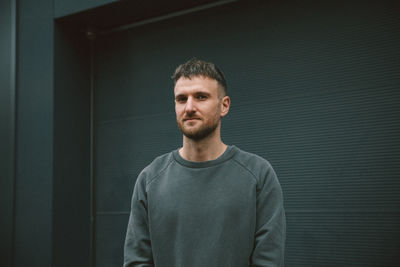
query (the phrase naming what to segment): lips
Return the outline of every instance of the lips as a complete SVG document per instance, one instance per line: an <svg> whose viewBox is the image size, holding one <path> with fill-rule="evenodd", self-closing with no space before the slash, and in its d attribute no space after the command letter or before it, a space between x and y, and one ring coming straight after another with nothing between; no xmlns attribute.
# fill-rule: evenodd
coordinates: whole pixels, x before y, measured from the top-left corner
<svg viewBox="0 0 400 267"><path fill-rule="evenodd" d="M183 121L187 121L196 120L201 120L198 118L186 118L184 119L183 120Z"/></svg>

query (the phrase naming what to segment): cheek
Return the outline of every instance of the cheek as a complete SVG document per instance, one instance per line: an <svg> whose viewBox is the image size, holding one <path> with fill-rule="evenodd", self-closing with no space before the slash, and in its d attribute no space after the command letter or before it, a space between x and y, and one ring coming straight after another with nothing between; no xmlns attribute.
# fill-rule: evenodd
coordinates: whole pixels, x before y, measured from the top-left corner
<svg viewBox="0 0 400 267"><path fill-rule="evenodd" d="M183 109L177 106L175 106L175 110L176 116L177 118L181 116L182 110Z"/></svg>
<svg viewBox="0 0 400 267"><path fill-rule="evenodd" d="M221 104L219 103L214 107L215 113L215 114L219 116L221 114L222 108Z"/></svg>

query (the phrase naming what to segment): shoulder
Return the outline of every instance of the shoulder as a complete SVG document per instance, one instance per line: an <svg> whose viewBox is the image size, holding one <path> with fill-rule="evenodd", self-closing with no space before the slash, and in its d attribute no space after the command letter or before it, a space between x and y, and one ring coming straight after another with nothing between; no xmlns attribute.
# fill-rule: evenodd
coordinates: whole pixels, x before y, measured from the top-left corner
<svg viewBox="0 0 400 267"><path fill-rule="evenodd" d="M276 175L274 170L272 166L269 161L262 157L256 154L244 151L236 147L236 152L233 158L234 161L244 169L250 173L257 181L258 184L262 186L266 181L266 179L276 179Z"/></svg>
<svg viewBox="0 0 400 267"><path fill-rule="evenodd" d="M157 177L166 170L169 165L173 162L173 159L172 152L171 152L164 154L155 158L152 162L143 169L139 175L137 181L137 183L141 183L145 186L147 186L151 181Z"/></svg>
<svg viewBox="0 0 400 267"><path fill-rule="evenodd" d="M235 147L236 151L234 158L236 161L244 165L249 167L253 167L258 166L256 167L262 166L266 166L271 167L271 165L268 160L256 154L239 149L241 148Z"/></svg>
<svg viewBox="0 0 400 267"><path fill-rule="evenodd" d="M252 172L256 175L260 174L260 171L264 171L268 169L272 169L272 167L269 161L262 157L256 154L244 151L236 147L236 152L233 158L238 164L243 166L243 168L247 169Z"/></svg>

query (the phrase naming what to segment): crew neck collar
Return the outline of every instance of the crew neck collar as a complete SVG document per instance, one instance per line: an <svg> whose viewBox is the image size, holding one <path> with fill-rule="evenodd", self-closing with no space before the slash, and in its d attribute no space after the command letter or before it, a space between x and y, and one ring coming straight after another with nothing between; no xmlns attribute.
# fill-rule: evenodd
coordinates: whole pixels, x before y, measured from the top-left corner
<svg viewBox="0 0 400 267"><path fill-rule="evenodd" d="M180 156L179 151L179 149L174 150L172 153L175 160L182 165L192 168L202 168L214 166L222 163L228 160L234 155L236 151L236 147L233 145L228 145L226 149L223 154L216 159L214 160L197 162L193 161L189 161Z"/></svg>

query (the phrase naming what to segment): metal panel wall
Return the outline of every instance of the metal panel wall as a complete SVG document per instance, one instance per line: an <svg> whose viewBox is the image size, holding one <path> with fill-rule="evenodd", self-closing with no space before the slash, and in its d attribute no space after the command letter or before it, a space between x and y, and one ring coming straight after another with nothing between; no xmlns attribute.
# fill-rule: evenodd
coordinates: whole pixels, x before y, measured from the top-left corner
<svg viewBox="0 0 400 267"><path fill-rule="evenodd" d="M90 44L85 34L72 31L65 25L55 25L54 74L54 156L53 197L52 266L61 267L65 266L84 267L93 266L90 261L91 255L92 220L91 216L92 208L90 157L91 153L90 122L91 97L90 70Z"/></svg>
<svg viewBox="0 0 400 267"><path fill-rule="evenodd" d="M15 266L50 266L52 258L52 202L53 156L53 19L52 0L29 1L21 0L18 2L17 67L17 105L16 164L15 229Z"/></svg>
<svg viewBox="0 0 400 267"><path fill-rule="evenodd" d="M15 49L16 35L16 2L12 0L0 2L0 76L0 238L0 265L6 267L11 267L13 260L14 211L15 183L15 103L16 81L16 53Z"/></svg>
<svg viewBox="0 0 400 267"><path fill-rule="evenodd" d="M95 75L95 130L96 226L96 266L119 266L122 261L122 248L128 217L131 192L137 175L154 157L176 148L182 141L174 119L172 83L169 78L176 66L194 56L216 62L224 71L228 80L228 92L232 99L231 112L223 122L223 138L225 142L265 157L273 164L283 187L288 224L286 266L398 266L400 261L397 255L400 245L399 209L400 205L399 161L400 155L399 133L400 129L400 75L400 36L399 7L392 2L376 2L348 3L343 1L282 3L270 1L243 1L167 20L105 35L96 40Z"/></svg>
<svg viewBox="0 0 400 267"><path fill-rule="evenodd" d="M117 1L115 0L84 0L86 1L78 0L54 0L54 13L56 18L57 18L70 15L88 10L101 6L115 2Z"/></svg>

